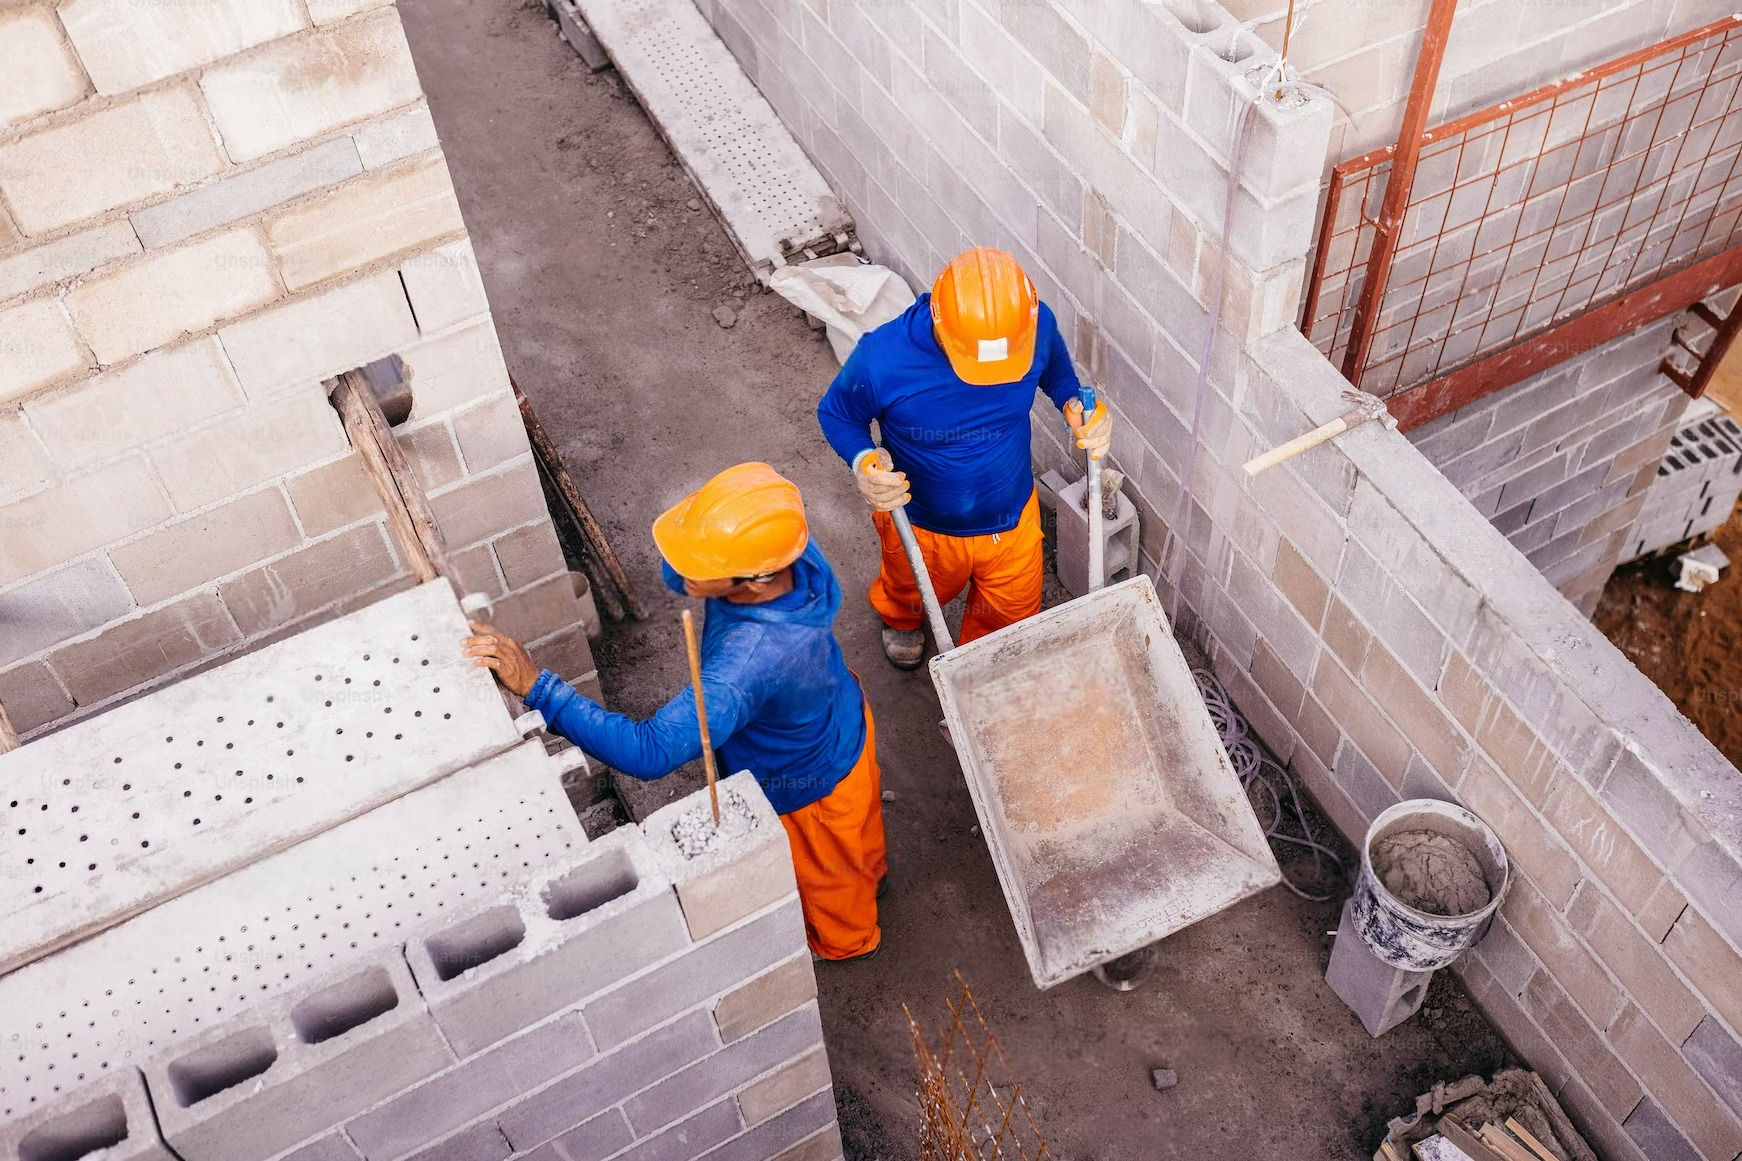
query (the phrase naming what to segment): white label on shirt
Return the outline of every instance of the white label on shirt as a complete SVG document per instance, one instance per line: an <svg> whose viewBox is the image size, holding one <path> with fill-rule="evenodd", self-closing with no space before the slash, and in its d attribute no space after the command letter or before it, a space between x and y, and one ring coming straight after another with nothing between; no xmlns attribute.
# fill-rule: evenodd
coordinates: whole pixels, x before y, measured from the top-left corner
<svg viewBox="0 0 1742 1161"><path fill-rule="evenodd" d="M1002 361L1008 359L1008 338L1003 338L988 340L979 340L977 357L979 362L985 363Z"/></svg>

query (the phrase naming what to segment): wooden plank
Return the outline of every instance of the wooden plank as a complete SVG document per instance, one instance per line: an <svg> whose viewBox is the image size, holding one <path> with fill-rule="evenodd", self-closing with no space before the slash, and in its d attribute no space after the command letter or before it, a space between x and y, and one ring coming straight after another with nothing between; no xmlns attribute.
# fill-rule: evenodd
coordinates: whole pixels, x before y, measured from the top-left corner
<svg viewBox="0 0 1742 1161"><path fill-rule="evenodd" d="M440 576L451 576L443 541L427 499L362 373L351 371L340 376L330 395L353 445L384 504L393 536L421 584Z"/></svg>
<svg viewBox="0 0 1742 1161"><path fill-rule="evenodd" d="M1485 1145L1471 1129L1457 1116L1449 1113L1440 1118L1437 1127L1440 1133L1475 1161L1508 1161Z"/></svg>
<svg viewBox="0 0 1742 1161"><path fill-rule="evenodd" d="M1509 1136L1498 1124L1488 1123L1483 1126L1480 1135L1480 1140L1504 1161L1537 1161L1530 1152Z"/></svg>
<svg viewBox="0 0 1742 1161"><path fill-rule="evenodd" d="M5 711L4 707L0 705L0 754L6 753L19 748L22 742Z"/></svg>
<svg viewBox="0 0 1742 1161"><path fill-rule="evenodd" d="M1521 1125L1513 1118L1508 1117L1505 1123L1505 1128L1534 1154L1539 1161L1559 1161L1559 1158L1528 1130Z"/></svg>

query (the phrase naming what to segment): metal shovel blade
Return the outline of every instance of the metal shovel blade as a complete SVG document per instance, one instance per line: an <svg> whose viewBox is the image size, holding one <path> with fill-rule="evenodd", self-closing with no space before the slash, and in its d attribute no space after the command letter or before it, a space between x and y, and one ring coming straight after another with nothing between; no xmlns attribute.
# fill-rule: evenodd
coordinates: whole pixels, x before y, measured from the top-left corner
<svg viewBox="0 0 1742 1161"><path fill-rule="evenodd" d="M1281 881L1278 868L1146 575L1141 575L1047 611L931 659L931 674L1035 983L1046 989L1154 941Z"/></svg>

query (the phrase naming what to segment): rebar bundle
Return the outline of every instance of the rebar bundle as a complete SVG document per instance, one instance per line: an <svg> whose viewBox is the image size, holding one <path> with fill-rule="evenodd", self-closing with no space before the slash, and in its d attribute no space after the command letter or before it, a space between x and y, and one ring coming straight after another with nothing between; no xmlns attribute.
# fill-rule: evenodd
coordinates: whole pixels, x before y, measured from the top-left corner
<svg viewBox="0 0 1742 1161"><path fill-rule="evenodd" d="M904 1004L917 1063L921 1161L1040 1161L1053 1157L990 1029L960 971L956 973L961 996L945 1002L951 1018L936 1049Z"/></svg>

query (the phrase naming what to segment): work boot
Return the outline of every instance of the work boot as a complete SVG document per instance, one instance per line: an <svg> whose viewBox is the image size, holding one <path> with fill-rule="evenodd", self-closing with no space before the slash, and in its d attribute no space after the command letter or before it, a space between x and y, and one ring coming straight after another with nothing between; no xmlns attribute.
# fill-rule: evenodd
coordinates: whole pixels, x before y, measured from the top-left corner
<svg viewBox="0 0 1742 1161"><path fill-rule="evenodd" d="M886 627L882 631L882 646L888 660L898 669L911 670L918 668L924 660L925 646L923 629L903 630Z"/></svg>

